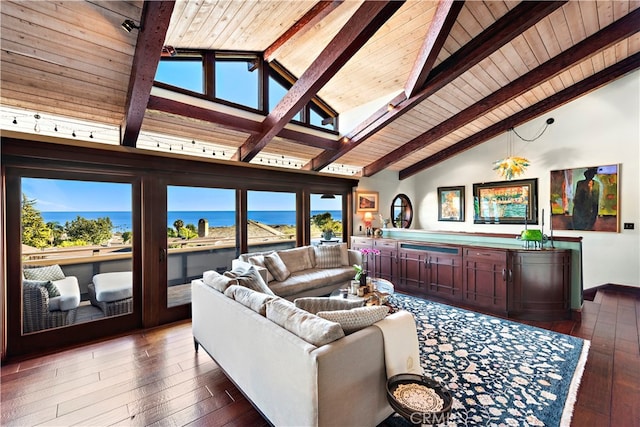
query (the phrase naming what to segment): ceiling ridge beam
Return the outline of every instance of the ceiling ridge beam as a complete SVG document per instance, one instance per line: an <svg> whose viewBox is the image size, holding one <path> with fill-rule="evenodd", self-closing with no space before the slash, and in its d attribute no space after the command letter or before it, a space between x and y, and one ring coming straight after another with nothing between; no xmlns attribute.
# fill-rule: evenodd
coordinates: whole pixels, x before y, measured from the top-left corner
<svg viewBox="0 0 640 427"><path fill-rule="evenodd" d="M640 31L637 23L640 19L640 8L632 12L544 63L496 91L456 114L433 128L371 163L363 168L363 176L371 176L379 172L388 166L433 143L445 136L481 117L489 111L493 110L523 94L540 84L556 76L577 63L593 56L616 43Z"/></svg>
<svg viewBox="0 0 640 427"><path fill-rule="evenodd" d="M533 105L500 122L493 125L406 168L399 172L399 180L405 179L480 144L530 120L546 113L578 98L640 68L640 52L629 57Z"/></svg>
<svg viewBox="0 0 640 427"><path fill-rule="evenodd" d="M411 71L404 90L406 98L410 98L423 88L436 60L446 41L452 28L456 21L458 16L464 5L464 1L445 0L441 0L438 5L425 39Z"/></svg>
<svg viewBox="0 0 640 427"><path fill-rule="evenodd" d="M301 36L307 32L345 1L343 0L335 0L333 1L320 1L313 6L304 16L297 21L289 28L268 47L264 51L263 56L265 61L270 62L274 60L277 55L279 50L287 43Z"/></svg>
<svg viewBox="0 0 640 427"><path fill-rule="evenodd" d="M154 79L174 7L175 1L148 1L144 2L136 43L126 100L123 120L121 126L120 145L135 147L141 128Z"/></svg>
<svg viewBox="0 0 640 427"><path fill-rule="evenodd" d="M247 162L252 160L269 142L316 94L377 31L405 2L388 0L367 2L363 3L298 80L293 85L262 123L262 130L259 134L250 136L234 155L232 159Z"/></svg>
<svg viewBox="0 0 640 427"><path fill-rule="evenodd" d="M227 129L254 134L260 133L261 127L261 122L227 113L214 110L154 95L150 95L147 107L149 109L199 120L218 125ZM291 140L301 145L328 150L337 150L339 142L334 139L324 138L295 130L283 128L276 136Z"/></svg>
<svg viewBox="0 0 640 427"><path fill-rule="evenodd" d="M346 136L340 150L334 153L328 152L323 152L305 165L303 169L318 171L335 161L353 149L380 130L404 114L478 63L531 27L567 2L567 0L538 2L524 1L520 3L469 42L463 46L432 70L423 89L416 95L397 104L393 109L381 108L367 122L368 126L358 126Z"/></svg>

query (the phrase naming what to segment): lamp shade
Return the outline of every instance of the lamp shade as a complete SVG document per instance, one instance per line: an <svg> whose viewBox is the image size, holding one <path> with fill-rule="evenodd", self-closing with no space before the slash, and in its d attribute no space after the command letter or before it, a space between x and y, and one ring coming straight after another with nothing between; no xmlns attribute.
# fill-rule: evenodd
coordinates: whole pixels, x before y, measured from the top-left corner
<svg viewBox="0 0 640 427"><path fill-rule="evenodd" d="M373 219L373 214L370 212L366 212L364 215L364 220L367 221L372 221Z"/></svg>

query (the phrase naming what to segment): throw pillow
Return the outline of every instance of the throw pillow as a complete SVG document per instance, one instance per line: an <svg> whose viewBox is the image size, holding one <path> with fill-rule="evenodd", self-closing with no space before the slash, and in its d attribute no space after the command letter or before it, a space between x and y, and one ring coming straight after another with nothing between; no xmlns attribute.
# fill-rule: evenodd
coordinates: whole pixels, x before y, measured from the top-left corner
<svg viewBox="0 0 640 427"><path fill-rule="evenodd" d="M343 260L342 251L341 245L322 245L314 247L316 264L316 268L333 268L340 267L348 264L343 264Z"/></svg>
<svg viewBox="0 0 640 427"><path fill-rule="evenodd" d="M236 285L231 285L224 291L225 295L237 301L243 305L264 316L266 315L266 306L267 302L277 297L276 296L254 291L247 287Z"/></svg>
<svg viewBox="0 0 640 427"><path fill-rule="evenodd" d="M60 266L56 264L48 266L33 268L27 268L23 270L23 274L25 279L29 280L44 281L51 281L60 280L66 278Z"/></svg>
<svg viewBox="0 0 640 427"><path fill-rule="evenodd" d="M270 295L274 295L274 294L265 282L262 277L252 264L248 269L241 268L230 271L224 273L225 276L235 279L238 285L240 285L258 292L264 293Z"/></svg>
<svg viewBox="0 0 640 427"><path fill-rule="evenodd" d="M297 307L292 302L279 298L267 302L266 317L275 323L311 344L319 347L334 341L344 336L344 332L339 324L319 317Z"/></svg>
<svg viewBox="0 0 640 427"><path fill-rule="evenodd" d="M304 246L283 250L277 252L280 258L291 273L311 269L314 267L311 257L312 248L308 246Z"/></svg>
<svg viewBox="0 0 640 427"><path fill-rule="evenodd" d="M385 318L389 311L389 306L367 306L349 310L327 311L322 311L317 313L317 316L340 324L345 333L348 334L364 328L373 324Z"/></svg>
<svg viewBox="0 0 640 427"><path fill-rule="evenodd" d="M283 281L287 279L291 274L282 260L277 253L272 253L264 257L264 261L265 265L269 271L277 281Z"/></svg>
<svg viewBox="0 0 640 427"><path fill-rule="evenodd" d="M224 292L229 286L238 284L235 278L225 276L220 274L213 270L203 272L203 282L207 285L219 291L220 292Z"/></svg>
<svg viewBox="0 0 640 427"><path fill-rule="evenodd" d="M274 280L274 278L266 267L265 263L264 262L264 255L256 255L248 258L248 262L255 265L260 267L265 268L267 273L267 282Z"/></svg>
<svg viewBox="0 0 640 427"><path fill-rule="evenodd" d="M311 313L316 314L321 311L348 310L358 307L362 307L364 304L364 299L348 299L324 297L302 297L294 300L294 304L295 306Z"/></svg>
<svg viewBox="0 0 640 427"><path fill-rule="evenodd" d="M35 286L40 286L45 288L48 293L50 298L57 297L61 295L59 290L56 285L49 280L24 280L23 283L24 285Z"/></svg>

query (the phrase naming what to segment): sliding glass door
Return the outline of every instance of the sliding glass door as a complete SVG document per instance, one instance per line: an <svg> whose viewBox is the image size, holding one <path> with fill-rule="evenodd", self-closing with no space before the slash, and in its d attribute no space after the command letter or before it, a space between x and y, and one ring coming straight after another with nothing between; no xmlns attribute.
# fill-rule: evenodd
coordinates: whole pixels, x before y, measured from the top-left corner
<svg viewBox="0 0 640 427"><path fill-rule="evenodd" d="M191 280L202 277L204 271L215 270L221 273L231 269L231 262L236 256L235 190L227 189L182 186L167 186L167 308L191 303Z"/></svg>

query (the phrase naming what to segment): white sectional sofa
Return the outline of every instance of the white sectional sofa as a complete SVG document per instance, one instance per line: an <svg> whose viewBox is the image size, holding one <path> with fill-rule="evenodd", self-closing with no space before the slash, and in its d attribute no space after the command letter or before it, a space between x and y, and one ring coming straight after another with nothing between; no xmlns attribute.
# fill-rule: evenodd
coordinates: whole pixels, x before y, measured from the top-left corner
<svg viewBox="0 0 640 427"><path fill-rule="evenodd" d="M263 252L248 253L240 255L238 259L232 261L233 269L250 264L254 265L270 288L275 294L290 300L301 297L308 297L328 295L334 290L340 287L346 287L355 275L354 264L362 264L362 255L359 251L348 249L346 243L335 245L304 246L291 249ZM274 274L272 270L273 265L268 262L270 257L274 257L274 253L284 265L287 271L280 275Z"/></svg>
<svg viewBox="0 0 640 427"><path fill-rule="evenodd" d="M229 294L231 287L222 292L205 280L192 281L192 325L196 352L201 345L226 374L270 423L277 426L376 426L394 412L387 402L385 387L388 373L385 367L385 353L382 327L376 325L400 319L401 330L392 336L410 336L407 346L417 349L418 340L412 315L404 310L394 313L380 321L321 345L313 345L295 332L297 325L293 316L278 320L273 318L269 310L275 310L270 306L295 306L291 302L273 295L250 291L262 303L249 303ZM397 348L405 348L404 341ZM407 326L407 315L411 326Z"/></svg>

